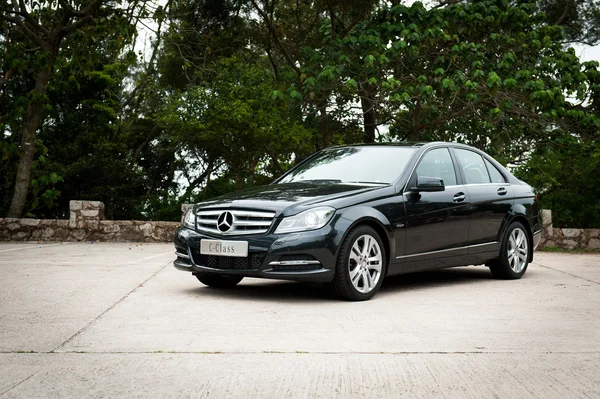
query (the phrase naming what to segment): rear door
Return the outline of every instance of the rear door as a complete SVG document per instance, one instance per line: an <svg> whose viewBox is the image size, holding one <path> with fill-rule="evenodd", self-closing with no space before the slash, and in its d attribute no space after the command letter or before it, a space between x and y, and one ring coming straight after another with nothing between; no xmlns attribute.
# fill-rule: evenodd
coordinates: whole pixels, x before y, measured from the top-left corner
<svg viewBox="0 0 600 399"><path fill-rule="evenodd" d="M405 258L407 271L449 266L453 263L458 262L459 256L467 253L466 242L468 238L470 207L469 195L465 187L459 183L457 170L453 162L449 149L445 147L432 149L423 155L416 168L404 193L407 219L405 230ZM440 192L414 192L409 188L416 186L416 180L418 176L434 177L443 179L445 186L445 190Z"/></svg>
<svg viewBox="0 0 600 399"><path fill-rule="evenodd" d="M471 247L469 251L470 254L499 250L499 235L508 214L512 207L514 195L512 187L501 171L497 168L485 157L475 151L459 148L453 148L454 153L458 161L460 171L467 191L471 200L471 219L468 236L468 243Z"/></svg>

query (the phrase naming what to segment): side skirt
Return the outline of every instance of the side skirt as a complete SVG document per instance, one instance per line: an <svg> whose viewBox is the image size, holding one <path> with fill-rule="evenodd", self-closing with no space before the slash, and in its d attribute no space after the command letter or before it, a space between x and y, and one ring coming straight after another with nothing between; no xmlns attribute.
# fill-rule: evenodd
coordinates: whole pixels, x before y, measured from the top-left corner
<svg viewBox="0 0 600 399"><path fill-rule="evenodd" d="M403 259L398 259L399 263L395 264L394 267L390 267L388 275L394 275L453 267L475 265L484 265L494 259L498 258L499 254L497 247L500 244L494 243L493 245L466 247L470 249L461 253L457 253L453 256L448 256L433 258L423 259L418 256L407 257Z"/></svg>

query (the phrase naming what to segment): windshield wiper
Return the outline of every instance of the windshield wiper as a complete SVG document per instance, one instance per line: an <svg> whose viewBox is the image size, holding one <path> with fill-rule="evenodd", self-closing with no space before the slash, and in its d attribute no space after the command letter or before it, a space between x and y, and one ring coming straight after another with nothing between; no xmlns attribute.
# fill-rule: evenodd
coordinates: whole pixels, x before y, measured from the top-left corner
<svg viewBox="0 0 600 399"><path fill-rule="evenodd" d="M339 179L310 179L306 180L299 180L296 182L302 182L327 183L339 183L343 182Z"/></svg>
<svg viewBox="0 0 600 399"><path fill-rule="evenodd" d="M343 183L341 179L308 179L304 180L297 180L293 182L297 182L302 183L302 182L315 183L340 183L361 184L367 184L386 185L390 185L390 183L385 182L363 181L344 181Z"/></svg>
<svg viewBox="0 0 600 399"><path fill-rule="evenodd" d="M391 184L386 182L382 182L364 181L348 181L347 183L365 184L370 184L385 185L389 185Z"/></svg>

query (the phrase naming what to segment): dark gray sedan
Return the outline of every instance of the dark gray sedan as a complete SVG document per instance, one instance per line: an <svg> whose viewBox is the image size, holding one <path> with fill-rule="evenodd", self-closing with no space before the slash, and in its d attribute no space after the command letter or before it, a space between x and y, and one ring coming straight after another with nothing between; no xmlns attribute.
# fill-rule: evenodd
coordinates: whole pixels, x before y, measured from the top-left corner
<svg viewBox="0 0 600 399"><path fill-rule="evenodd" d="M531 187L514 176L485 152L462 144L437 142L424 144L358 145L329 148L315 153L269 185L226 195L194 206L186 215L182 225L175 235L176 268L191 273L206 285L223 288L235 286L244 277L254 277L328 283L340 297L349 300L365 300L375 296L385 276L449 267L486 264L497 279L517 279L523 276L540 239L541 228L538 203Z"/></svg>

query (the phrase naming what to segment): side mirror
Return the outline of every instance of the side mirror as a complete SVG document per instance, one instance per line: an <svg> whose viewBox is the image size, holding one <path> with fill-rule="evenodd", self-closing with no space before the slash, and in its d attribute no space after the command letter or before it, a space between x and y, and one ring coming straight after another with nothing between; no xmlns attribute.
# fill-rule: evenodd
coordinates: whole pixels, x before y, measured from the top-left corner
<svg viewBox="0 0 600 399"><path fill-rule="evenodd" d="M438 177L434 177L419 176L417 179L417 186L410 189L420 192L433 192L444 191L445 187L443 179Z"/></svg>

